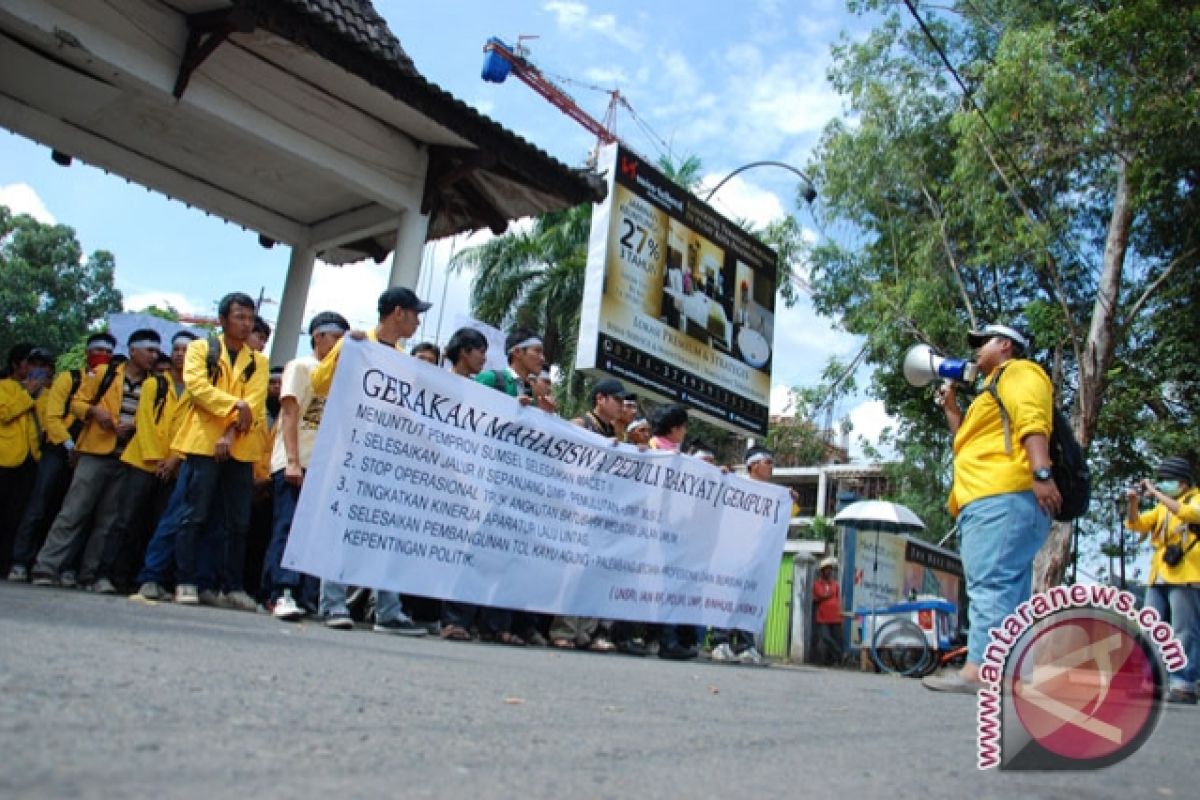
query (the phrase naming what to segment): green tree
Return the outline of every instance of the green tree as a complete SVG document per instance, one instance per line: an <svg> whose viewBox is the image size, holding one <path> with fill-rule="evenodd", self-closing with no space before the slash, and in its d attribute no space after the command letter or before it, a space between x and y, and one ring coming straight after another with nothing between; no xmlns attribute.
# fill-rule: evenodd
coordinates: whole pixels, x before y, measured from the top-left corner
<svg viewBox="0 0 1200 800"><path fill-rule="evenodd" d="M73 229L67 226L42 224L28 215L13 215L6 207L0 206L0 317L5 322L0 328L0 352L5 353L16 342L29 341L62 355L80 347L82 338L90 331L98 329L106 314L121 311L121 293L114 288L114 258L110 252L96 251L85 260Z"/></svg>
<svg viewBox="0 0 1200 800"><path fill-rule="evenodd" d="M905 456L933 466L935 436L947 437L930 396L907 387L897 369L905 348L919 341L962 355L965 329L992 320L1012 320L1029 328L1074 423L1105 485L1141 460L1135 455L1166 444L1195 421L1193 401L1179 401L1183 381L1196 377L1186 335L1195 332L1194 311L1186 321L1188 294L1196 283L1200 237L1194 193L1200 165L1194 151L1200 108L1194 65L1186 55L1200 39L1200 9L1159 0L1082 4L1060 0L1016 0L1004 4L966 0L919 11L941 53L909 15L882 0L865 0L850 7L887 15L865 40L837 46L830 80L849 102L855 124L834 123L825 131L811 169L823 189L819 214L854 234L842 243L826 239L812 250L814 301L819 311L839 316L847 330L867 337L867 360L878 366L872 390L902 422L897 439ZM1039 585L1060 581L1070 546L1069 526L1056 525L1035 566ZM1133 375L1158 355L1151 375Z"/></svg>

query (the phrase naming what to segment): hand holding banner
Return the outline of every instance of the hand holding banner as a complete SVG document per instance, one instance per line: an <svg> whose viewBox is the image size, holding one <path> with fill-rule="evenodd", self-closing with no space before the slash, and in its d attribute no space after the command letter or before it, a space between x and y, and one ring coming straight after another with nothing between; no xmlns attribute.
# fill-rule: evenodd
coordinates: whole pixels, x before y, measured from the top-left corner
<svg viewBox="0 0 1200 800"><path fill-rule="evenodd" d="M774 584L791 509L787 489L733 475L686 456L612 445L604 439L489 388L372 343L345 342L283 560L286 567L341 582L500 607L593 617L761 629Z"/></svg>

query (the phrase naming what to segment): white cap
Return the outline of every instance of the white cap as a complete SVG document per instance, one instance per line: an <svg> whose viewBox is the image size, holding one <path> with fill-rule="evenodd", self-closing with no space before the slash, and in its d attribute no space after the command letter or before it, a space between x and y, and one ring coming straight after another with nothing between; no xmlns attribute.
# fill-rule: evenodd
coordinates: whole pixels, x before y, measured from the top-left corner
<svg viewBox="0 0 1200 800"><path fill-rule="evenodd" d="M1022 351L1028 351L1030 343L1027 337L1012 327L996 324L990 324L985 326L980 330L968 332L968 341L971 347L976 348L981 346L994 336L1004 336L1020 347Z"/></svg>

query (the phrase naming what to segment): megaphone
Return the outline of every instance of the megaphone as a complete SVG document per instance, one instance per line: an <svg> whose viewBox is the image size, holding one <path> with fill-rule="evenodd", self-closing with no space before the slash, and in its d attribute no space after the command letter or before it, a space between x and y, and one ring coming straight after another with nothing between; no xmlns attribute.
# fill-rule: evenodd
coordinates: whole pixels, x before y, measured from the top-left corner
<svg viewBox="0 0 1200 800"><path fill-rule="evenodd" d="M903 373L906 380L914 387L924 387L936 380L943 380L947 379L966 384L973 383L978 375L978 368L973 362L943 357L926 344L917 344L908 350L903 361Z"/></svg>

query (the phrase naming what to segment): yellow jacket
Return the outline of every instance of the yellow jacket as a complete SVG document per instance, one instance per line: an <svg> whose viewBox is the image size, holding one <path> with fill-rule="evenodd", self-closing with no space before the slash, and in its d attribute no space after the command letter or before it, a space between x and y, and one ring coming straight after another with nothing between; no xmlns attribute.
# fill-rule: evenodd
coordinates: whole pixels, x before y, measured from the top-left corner
<svg viewBox="0 0 1200 800"><path fill-rule="evenodd" d="M1125 527L1137 533L1148 534L1153 548L1148 585L1154 585L1160 577L1166 584L1191 584L1200 583L1200 533L1200 528L1184 537L1189 524L1200 527L1200 489L1192 488L1179 497L1180 509L1178 516L1171 514L1166 507L1160 504L1139 516L1135 523L1125 519ZM1162 559L1164 549L1171 544L1181 544L1186 551L1183 560L1174 567L1167 566Z"/></svg>
<svg viewBox="0 0 1200 800"><path fill-rule="evenodd" d="M143 382L135 419L136 430L134 436L128 442L120 459L123 463L146 472L154 472L158 462L168 455L169 451L171 427L178 402L167 378L161 381L149 374ZM160 406L160 384L166 391Z"/></svg>
<svg viewBox="0 0 1200 800"><path fill-rule="evenodd" d="M1036 363L1023 359L1014 359L1006 362L987 376L987 381L997 380L998 370L1004 371L995 387L1009 415L1011 451L1007 451L999 407L989 392L981 391L969 407L954 438L954 476L948 504L951 515L956 517L961 509L974 500L1001 494L1032 490L1032 467L1021 441L1032 434L1050 435L1053 421L1053 390L1048 376Z"/></svg>
<svg viewBox="0 0 1200 800"><path fill-rule="evenodd" d="M75 397L68 398L71 394L71 386L77 374L80 388L85 377L80 371L66 370L55 375L52 383L38 398L38 419L43 435L50 444L61 445L71 438L70 429L77 421L70 408Z"/></svg>
<svg viewBox="0 0 1200 800"><path fill-rule="evenodd" d="M311 380L315 396L320 397L327 396L331 387L343 344L347 337L343 335L326 355L313 370ZM367 333L367 340L378 343L377 333L373 330ZM394 348L404 353L404 346L398 341Z"/></svg>
<svg viewBox="0 0 1200 800"><path fill-rule="evenodd" d="M255 462L253 472L256 483L270 480L271 476L270 465L275 439L278 434L279 426L279 418L277 417L274 425L269 425L265 417L260 421L256 422L254 432L260 439L261 454Z"/></svg>
<svg viewBox="0 0 1200 800"><path fill-rule="evenodd" d="M18 381L12 378L0 379L0 467L19 467L30 456L36 459L40 458L38 439L39 435L35 415L35 401Z"/></svg>
<svg viewBox="0 0 1200 800"><path fill-rule="evenodd" d="M84 421L84 426L76 441L76 450L81 453L96 455L108 455L113 454L118 444L115 432L108 431L93 423L87 416L89 408L94 405L99 405L108 411L115 423L119 420L124 391L125 361L115 364L111 363L99 366L95 371L84 377L71 403L71 411L76 418ZM106 373L115 368L115 376L103 397L93 402Z"/></svg>
<svg viewBox="0 0 1200 800"><path fill-rule="evenodd" d="M170 447L185 455L213 456L218 440L237 419L235 405L242 399L250 406L257 425L264 417L269 375L269 364L267 358L244 344L237 354L236 362L232 362L222 335L217 341L221 351L216 375L210 380L207 369L208 339L197 339L188 346L184 369L184 379L191 405ZM254 462L260 457L261 437L252 425L250 431L235 435L231 448L231 458L242 462Z"/></svg>

